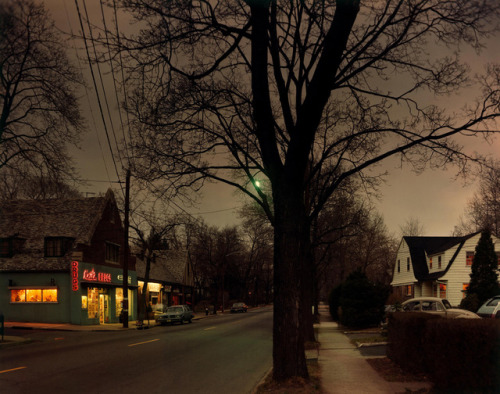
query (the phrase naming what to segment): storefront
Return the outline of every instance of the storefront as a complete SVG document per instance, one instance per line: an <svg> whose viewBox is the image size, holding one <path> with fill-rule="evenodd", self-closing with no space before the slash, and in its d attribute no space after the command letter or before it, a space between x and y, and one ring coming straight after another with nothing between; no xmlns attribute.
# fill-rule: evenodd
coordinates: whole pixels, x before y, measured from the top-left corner
<svg viewBox="0 0 500 394"><path fill-rule="evenodd" d="M72 261L70 272L20 272L0 273L0 305L0 309L8 321L56 323L67 323L83 325L118 323L123 303L123 269ZM128 283L129 313L129 320L137 320L136 302L137 298L137 277L135 271L129 271Z"/></svg>
<svg viewBox="0 0 500 394"><path fill-rule="evenodd" d="M84 325L97 324L118 323L122 309L124 296L123 293L123 269L96 265L74 261L71 264L71 270L72 314L71 323ZM137 292L137 277L135 271L129 272L128 279L129 320L137 320L136 306Z"/></svg>

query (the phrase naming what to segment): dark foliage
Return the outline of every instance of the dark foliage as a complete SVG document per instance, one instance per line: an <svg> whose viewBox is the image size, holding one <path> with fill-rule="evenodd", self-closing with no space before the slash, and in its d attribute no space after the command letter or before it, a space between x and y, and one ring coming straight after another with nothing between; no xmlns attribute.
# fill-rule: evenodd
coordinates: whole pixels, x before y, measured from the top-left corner
<svg viewBox="0 0 500 394"><path fill-rule="evenodd" d="M432 375L436 388L444 388L448 390L453 390L473 392L499 392L500 386L500 322L493 319L462 319L456 320L438 319L426 323L424 352L426 359L426 363Z"/></svg>
<svg viewBox="0 0 500 394"><path fill-rule="evenodd" d="M476 293L479 302L479 306L483 304L488 299L499 293L498 278L498 258L496 254L491 236L489 231L486 230L481 233L480 239L476 247L475 253L471 269L470 282L467 292L468 296Z"/></svg>
<svg viewBox="0 0 500 394"><path fill-rule="evenodd" d="M339 285L334 288L331 291L328 298L330 315L334 321L339 321L339 313L338 313L340 305L340 299L342 286L340 285Z"/></svg>
<svg viewBox="0 0 500 394"><path fill-rule="evenodd" d="M384 306L390 290L388 286L380 285L371 283L363 272L358 270L351 274L340 287L340 292L339 303L341 312L339 318L341 324L353 328L363 328L378 325L382 320L384 313Z"/></svg>
<svg viewBox="0 0 500 394"><path fill-rule="evenodd" d="M389 341L387 356L404 369L413 373L423 373L431 377L437 389L444 389L448 392L486 393L500 392L500 322L493 319L445 319L430 314L420 313L403 313L392 313L389 319L388 337Z"/></svg>
<svg viewBox="0 0 500 394"><path fill-rule="evenodd" d="M403 368L410 371L420 373L427 372L426 368L425 357L423 350L425 340L424 333L427 320L441 318L438 316L426 313L418 313L396 312L389 315L388 334L388 338L389 344L387 350L387 356Z"/></svg>

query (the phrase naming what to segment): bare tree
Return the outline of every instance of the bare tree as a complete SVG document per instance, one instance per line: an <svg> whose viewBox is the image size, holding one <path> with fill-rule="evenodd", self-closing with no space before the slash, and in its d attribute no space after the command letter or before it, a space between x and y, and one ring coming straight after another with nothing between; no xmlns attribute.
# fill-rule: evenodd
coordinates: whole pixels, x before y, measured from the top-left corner
<svg viewBox="0 0 500 394"><path fill-rule="evenodd" d="M63 42L43 4L30 0L5 0L0 3L0 169L8 167L16 171L15 176L22 177L32 174L58 182L64 176L73 178L75 174L71 159L66 150L67 143L76 144L83 129L77 101L76 90L81 81L77 72L71 65L66 55Z"/></svg>
<svg viewBox="0 0 500 394"><path fill-rule="evenodd" d="M455 235L465 235L465 234L488 229L496 236L500 236L500 162L496 161L491 163L483 168L479 175L479 189L468 203L464 213L454 231Z"/></svg>
<svg viewBox="0 0 500 394"><path fill-rule="evenodd" d="M81 198L81 193L77 190L76 185L72 185L46 176L42 174L38 175L27 174L21 177L17 170L9 168L4 168L0 173L0 200L19 199L38 199L61 198Z"/></svg>
<svg viewBox="0 0 500 394"><path fill-rule="evenodd" d="M443 166L452 162L464 170L469 158L454 139L453 135L487 133L499 112L499 93L500 67L491 66L486 75L477 81L470 79L467 67L460 59L459 50L465 43L479 50L482 38L492 31L490 21L498 17L500 4L492 0L481 1L406 0L382 1L338 0L334 2L304 1L222 1L168 2L157 0L123 0L122 5L131 11L144 28L137 36L119 41L130 65L128 87L136 86L128 100L128 109L135 119L134 151L137 155L138 170L151 180L163 179L167 184L178 183L179 188L198 186L207 178L225 182L241 190L262 206L274 228L274 300L273 375L276 380L308 375L304 351L304 313L311 308L303 294L310 284L310 225L328 200L349 177L358 176L370 184L367 169L393 155L421 170L427 164ZM474 81L480 88L480 96L459 114L428 103L430 96L447 95ZM323 174L318 192L309 196L312 180L318 179L317 174ZM270 195L257 185L257 178L265 178L269 184ZM235 181L235 173L246 175L247 182ZM438 45L440 50L429 51L429 42Z"/></svg>
<svg viewBox="0 0 500 394"><path fill-rule="evenodd" d="M408 218L407 218L404 224L399 226L401 237L404 236L421 236L425 234L425 228L424 226L417 217L410 217Z"/></svg>

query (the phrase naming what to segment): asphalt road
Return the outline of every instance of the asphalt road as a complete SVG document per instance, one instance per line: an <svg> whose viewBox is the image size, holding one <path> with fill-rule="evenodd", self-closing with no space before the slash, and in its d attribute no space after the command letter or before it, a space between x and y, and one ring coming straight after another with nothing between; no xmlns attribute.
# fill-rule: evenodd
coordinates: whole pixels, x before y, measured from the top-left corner
<svg viewBox="0 0 500 394"><path fill-rule="evenodd" d="M272 366L272 308L266 307L241 314L212 316L189 324L153 328L148 330L138 330L103 332L31 332L32 343L0 349L0 392L12 394L19 393L142 393L250 393Z"/></svg>

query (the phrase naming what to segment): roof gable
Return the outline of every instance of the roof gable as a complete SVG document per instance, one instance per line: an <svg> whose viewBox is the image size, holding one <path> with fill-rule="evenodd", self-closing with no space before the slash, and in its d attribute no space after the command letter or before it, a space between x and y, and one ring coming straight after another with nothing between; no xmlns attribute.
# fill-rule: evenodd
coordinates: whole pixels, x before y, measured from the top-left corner
<svg viewBox="0 0 500 394"><path fill-rule="evenodd" d="M476 235L476 233L461 237L416 237L406 236L402 238L405 241L409 248L412 264L416 279L420 281L432 279L431 277L439 277L448 271L465 241L470 238ZM457 245L460 245L444 271L437 273L432 273L430 276L426 256L442 253Z"/></svg>
<svg viewBox="0 0 500 394"><path fill-rule="evenodd" d="M98 197L74 199L21 200L0 201L0 238L6 238L15 236L29 240L38 240L47 236L66 237L73 238L79 243L89 244L96 227L108 202L115 203L113 193L109 189L104 197Z"/></svg>
<svg viewBox="0 0 500 394"><path fill-rule="evenodd" d="M78 244L90 245L93 236L106 208L110 204L116 208L116 202L112 191L108 190L105 196L99 197L63 199L29 200L14 200L0 201L0 238L18 238L24 240L23 251L9 259L1 258L1 270L16 269L33 269L42 267L44 269L65 269L67 264L64 258L45 260L43 256L45 237L60 237L72 239Z"/></svg>

